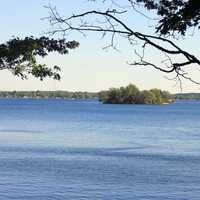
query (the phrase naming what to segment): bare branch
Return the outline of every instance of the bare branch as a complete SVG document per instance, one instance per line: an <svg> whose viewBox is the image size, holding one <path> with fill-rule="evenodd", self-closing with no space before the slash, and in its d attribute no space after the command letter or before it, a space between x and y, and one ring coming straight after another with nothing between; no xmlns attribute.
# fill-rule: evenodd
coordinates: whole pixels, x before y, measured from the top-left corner
<svg viewBox="0 0 200 200"><path fill-rule="evenodd" d="M140 66L149 66L166 73L176 73L176 79L184 78L196 84L199 84L199 82L194 80L187 75L184 71L184 67L189 66L195 64L200 66L200 60L195 56L184 50L176 44L171 40L167 38L156 35L149 35L136 31L131 27L130 27L124 22L122 20L120 16L126 13L126 11L117 11L116 9L108 10L104 12L93 10L79 14L73 15L67 18L62 18L57 12L56 8L49 7L51 15L50 14L49 20L52 26L54 27L61 24L65 27L63 28L55 28L52 33L54 34L62 32L77 31L83 34L86 32L97 32L102 33L103 38L107 34L111 34L110 44L103 48L113 47L115 50L114 42L116 35L126 37L131 46L139 43L137 42L142 42L143 55L139 55L136 50L135 53L140 60L128 64ZM167 58L167 60L161 62L162 66L158 66L155 64L144 59L144 50L147 49L148 51L148 47L152 47L159 52L163 53ZM171 56L180 58L180 61L172 61ZM132 1L131 0L132 6L135 6ZM86 22L88 18L90 23ZM104 19L103 23L99 18L100 19ZM95 19L94 23L91 22ZM96 20L94 16L98 18ZM165 63L168 62L168 64Z"/></svg>

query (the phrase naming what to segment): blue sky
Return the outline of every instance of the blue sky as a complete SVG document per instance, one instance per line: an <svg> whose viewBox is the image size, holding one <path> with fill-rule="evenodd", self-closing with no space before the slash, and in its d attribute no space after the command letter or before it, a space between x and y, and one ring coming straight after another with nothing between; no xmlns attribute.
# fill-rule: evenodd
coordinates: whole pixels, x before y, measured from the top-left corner
<svg viewBox="0 0 200 200"><path fill-rule="evenodd" d="M40 61L52 66L56 64L62 66L62 80L58 82L48 79L42 82L33 78L23 81L18 78L13 76L10 72L4 71L0 71L0 90L66 90L75 91L79 90L84 91L98 91L103 89L107 89L111 87L117 87L126 85L130 83L136 84L141 89L159 88L171 91L172 92L178 92L180 91L179 87L174 87L174 82L168 80L163 76L167 75L150 68L128 66L126 62L134 59L134 49L130 48L125 40L121 39L118 42L119 52L112 50L103 50L102 48L107 44L108 40L102 40L100 35L90 34L85 38L78 34L71 34L69 40L74 39L80 41L80 48L70 51L68 55L60 56L56 54L52 54L46 59ZM49 4L56 5L59 11L64 15L68 16L74 13L96 8L101 7L103 4L88 3L87 0L49 0L36 0L32 1L22 0L8 0L1 2L1 10L0 17L1 23L0 42L4 42L15 36L23 37L32 35L36 36L40 36L50 29L48 21L40 20L44 17L48 16L48 10L43 7ZM147 26L150 23L137 14L133 15L130 15L124 20L128 23L130 23L140 31L153 30ZM187 50L190 50L197 55L199 51L197 45L199 41L197 36L194 36L177 42ZM183 92L199 92L199 86L183 81ZM194 77L198 78L199 74L195 72ZM157 59L156 56L152 55L152 59Z"/></svg>

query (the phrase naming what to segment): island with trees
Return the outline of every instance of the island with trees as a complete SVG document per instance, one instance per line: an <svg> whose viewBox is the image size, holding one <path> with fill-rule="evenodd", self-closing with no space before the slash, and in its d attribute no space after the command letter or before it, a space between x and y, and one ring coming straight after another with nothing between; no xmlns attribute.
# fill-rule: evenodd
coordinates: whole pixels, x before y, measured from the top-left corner
<svg viewBox="0 0 200 200"><path fill-rule="evenodd" d="M174 95L171 94L167 91L163 91L159 89L155 89L147 90L140 91L135 85L131 84L127 85L129 86L117 88L112 88L107 91L101 91L99 94L99 101L106 104L167 104L173 102L174 102Z"/></svg>

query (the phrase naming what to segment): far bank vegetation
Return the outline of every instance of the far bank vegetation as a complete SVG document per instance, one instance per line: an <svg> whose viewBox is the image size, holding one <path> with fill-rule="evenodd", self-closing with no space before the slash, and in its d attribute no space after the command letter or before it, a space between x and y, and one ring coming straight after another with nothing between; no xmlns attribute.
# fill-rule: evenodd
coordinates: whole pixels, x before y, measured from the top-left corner
<svg viewBox="0 0 200 200"><path fill-rule="evenodd" d="M135 85L131 84L129 84L129 85L125 87L115 88L110 88L109 90L105 91L101 91L99 94L99 99L102 103L109 104L166 104L172 102L173 102L173 95L172 95L167 91L163 91L159 89L155 89L147 90L140 91Z"/></svg>

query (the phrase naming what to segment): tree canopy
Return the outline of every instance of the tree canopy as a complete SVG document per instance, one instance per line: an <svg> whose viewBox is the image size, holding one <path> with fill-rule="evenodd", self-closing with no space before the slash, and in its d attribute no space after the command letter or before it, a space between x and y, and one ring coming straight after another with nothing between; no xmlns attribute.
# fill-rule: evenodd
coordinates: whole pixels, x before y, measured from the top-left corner
<svg viewBox="0 0 200 200"><path fill-rule="evenodd" d="M191 27L195 27L200 28L199 24L200 20L200 2L196 0L158 0L160 1L152 0L128 0L134 8L135 7L142 3L144 7L149 10L155 10L157 14L160 18L159 18L157 26L155 27L157 32L163 35L172 34L176 33L175 32L185 35L187 29Z"/></svg>
<svg viewBox="0 0 200 200"><path fill-rule="evenodd" d="M75 41L68 41L68 42L64 39L51 39L47 37L33 38L35 37L27 37L23 39L18 38L14 38L5 43L0 44L0 70L4 70L6 69L12 72L14 75L19 76L23 79L28 77L29 74L33 75L33 76L42 80L46 77L49 77L58 80L60 79L60 66L54 66L53 68L49 67L44 64L38 64L36 57L43 57L47 56L51 52L57 52L60 54L67 54L69 50L78 47L79 43Z"/></svg>
<svg viewBox="0 0 200 200"><path fill-rule="evenodd" d="M101 2L107 5L107 9L97 9L94 5L94 9L64 17L59 13L57 9L53 7L49 7L51 13L49 17L50 22L54 29L52 33L69 33L69 31L77 31L83 34L88 31L93 32L102 33L102 36L110 35L111 37L108 47L115 47L115 42L120 42L119 37L126 38L135 51L136 58L134 57L132 62L128 63L135 66L143 66L152 67L166 73L174 75L174 80L179 81L183 78L193 82L194 83L199 84L199 80L195 80L190 73L190 69L194 70L198 70L200 63L199 57L195 55L179 46L176 41L177 37L186 35L187 30L191 28L199 28L200 14L200 2L195 0L126 0L122 1L118 0L87 0L94 3ZM139 13L143 17L149 20L148 11L152 13L156 19L153 19L154 33L147 34L143 32L139 32L135 26L134 19L129 20L133 23L127 23L126 19L127 13L134 12ZM148 57L148 53L152 48L159 54L163 54L159 62L160 64L153 62L151 57ZM137 49L139 44L141 49ZM158 25L154 25L156 21Z"/></svg>

